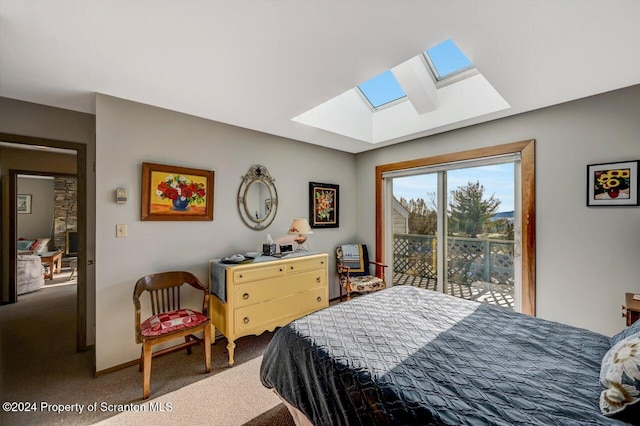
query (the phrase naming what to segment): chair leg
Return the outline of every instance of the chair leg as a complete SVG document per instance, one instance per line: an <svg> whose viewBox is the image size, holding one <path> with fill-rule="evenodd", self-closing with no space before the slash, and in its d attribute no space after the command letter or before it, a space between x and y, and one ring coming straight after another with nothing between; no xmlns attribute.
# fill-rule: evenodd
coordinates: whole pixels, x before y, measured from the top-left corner
<svg viewBox="0 0 640 426"><path fill-rule="evenodd" d="M143 399L147 399L149 397L150 391L151 363L152 359L152 345L144 342L143 347L144 354L143 375Z"/></svg>
<svg viewBox="0 0 640 426"><path fill-rule="evenodd" d="M188 348L187 346L187 354L190 355L192 354L192 350L190 345ZM190 339L190 335L186 335L188 336L185 336L185 343L189 343Z"/></svg>
<svg viewBox="0 0 640 426"><path fill-rule="evenodd" d="M340 301L342 301L343 293L343 288L341 283L339 287L340 291Z"/></svg>
<svg viewBox="0 0 640 426"><path fill-rule="evenodd" d="M204 341L205 363L205 369L206 373L211 373L211 326L206 326L204 332Z"/></svg>
<svg viewBox="0 0 640 426"><path fill-rule="evenodd" d="M347 301L349 301L351 297L351 295L350 297L351 291L350 285L351 284L347 283L346 288L347 297Z"/></svg>
<svg viewBox="0 0 640 426"><path fill-rule="evenodd" d="M141 372L143 371L144 359L144 347L141 347L141 353L139 363L139 372Z"/></svg>

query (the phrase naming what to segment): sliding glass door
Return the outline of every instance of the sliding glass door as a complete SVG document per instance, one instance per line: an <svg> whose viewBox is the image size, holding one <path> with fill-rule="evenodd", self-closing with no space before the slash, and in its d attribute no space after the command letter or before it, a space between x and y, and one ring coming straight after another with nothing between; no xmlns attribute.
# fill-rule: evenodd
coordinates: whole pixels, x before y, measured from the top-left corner
<svg viewBox="0 0 640 426"><path fill-rule="evenodd" d="M508 155L406 170L390 174L384 178L393 195L386 201L391 207L387 225L392 231L393 285L411 285L444 292L458 297L497 305L510 309L520 310L520 233L519 225L520 211L520 159L519 155Z"/></svg>

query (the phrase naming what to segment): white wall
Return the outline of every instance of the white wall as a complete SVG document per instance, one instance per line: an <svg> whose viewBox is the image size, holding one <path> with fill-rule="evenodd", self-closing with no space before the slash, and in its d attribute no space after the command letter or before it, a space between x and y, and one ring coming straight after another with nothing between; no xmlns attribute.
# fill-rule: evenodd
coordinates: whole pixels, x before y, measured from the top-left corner
<svg viewBox="0 0 640 426"><path fill-rule="evenodd" d="M372 247L375 241L375 169L378 165L530 139L536 139L537 282L536 287L537 316L612 335L625 326L620 313L625 291L640 293L640 207L586 207L586 164L640 159L640 85L617 91L393 146L357 155L357 234Z"/></svg>
<svg viewBox="0 0 640 426"><path fill-rule="evenodd" d="M17 182L17 188L18 194L27 194L31 195L31 214L17 214L17 234L19 238L23 237L27 239L44 238L52 238L53 221L54 211L54 180L35 177L18 177ZM50 249L55 246L52 240L49 244Z"/></svg>
<svg viewBox="0 0 640 426"><path fill-rule="evenodd" d="M285 139L103 95L97 95L96 116L96 369L100 371L139 358L140 350L134 339L134 309L131 297L136 280L145 274L176 269L191 271L206 283L208 260L259 248L269 232L274 239L286 233L293 217L308 217L308 182L322 182L340 185L340 227L333 229L316 229L308 240L311 250L330 253L331 298L339 295L333 254L336 244L353 241L356 227L355 202L356 192L355 155L345 153ZM140 222L141 162L150 162L211 170L215 170L214 220L202 222ZM277 215L271 226L262 231L252 230L243 223L237 208L237 194L242 178L253 164L263 164L275 179L279 200ZM114 190L119 187L128 189L128 203L123 205L114 203ZM127 224L128 238L115 239L115 224Z"/></svg>

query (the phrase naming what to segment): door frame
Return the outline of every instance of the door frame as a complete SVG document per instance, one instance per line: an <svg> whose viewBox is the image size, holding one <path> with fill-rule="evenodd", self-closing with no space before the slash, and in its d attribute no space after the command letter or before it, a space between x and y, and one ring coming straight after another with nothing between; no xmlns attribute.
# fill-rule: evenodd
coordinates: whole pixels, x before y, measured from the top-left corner
<svg viewBox="0 0 640 426"><path fill-rule="evenodd" d="M78 257L83 260L78 262L77 279L77 334L76 341L77 351L84 351L88 349L86 336L87 326L87 281L86 276L87 242L87 208L86 167L87 146L81 143L10 134L0 133L0 141L28 145L34 145L75 150L76 154L77 197L78 209L77 225L78 237ZM9 283L4 285L9 285L9 303L15 303L17 299L17 216L16 212L17 180L17 174L36 174L63 175L63 173L31 170L17 170L11 169L6 172L9 178L8 193L9 222L8 227L9 248L8 252L9 260Z"/></svg>
<svg viewBox="0 0 640 426"><path fill-rule="evenodd" d="M511 143L435 156L381 165L376 167L375 185L376 221L376 261L384 263L386 258L385 247L385 188L383 174L388 172L482 158L515 153L521 153L521 166L520 183L521 187L522 271L522 312L530 315L535 316L535 296L536 292L535 285L536 271L535 240L535 139Z"/></svg>

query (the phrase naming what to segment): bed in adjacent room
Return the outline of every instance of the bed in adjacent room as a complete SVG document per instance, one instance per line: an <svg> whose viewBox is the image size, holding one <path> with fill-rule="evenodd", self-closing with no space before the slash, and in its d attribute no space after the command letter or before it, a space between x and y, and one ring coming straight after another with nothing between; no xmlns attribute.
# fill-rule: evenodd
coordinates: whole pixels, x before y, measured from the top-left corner
<svg viewBox="0 0 640 426"><path fill-rule="evenodd" d="M640 406L630 389L640 384L640 370L628 363L627 377L611 359L620 345L628 360L640 362L640 327L626 331L613 338L586 330L545 320L419 288L400 286L363 296L328 308L295 321L276 332L264 355L260 378L266 387L273 388L299 418L316 425L384 424L413 425L513 424L582 425L623 424L634 420ZM600 376L603 358L609 359L604 370L631 384L631 388L619 387L628 400L618 405L616 389L610 388L603 408L608 414L619 411L614 417L603 415L599 404L604 388Z"/></svg>

